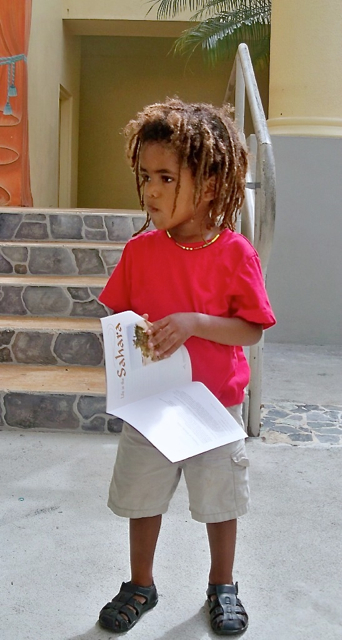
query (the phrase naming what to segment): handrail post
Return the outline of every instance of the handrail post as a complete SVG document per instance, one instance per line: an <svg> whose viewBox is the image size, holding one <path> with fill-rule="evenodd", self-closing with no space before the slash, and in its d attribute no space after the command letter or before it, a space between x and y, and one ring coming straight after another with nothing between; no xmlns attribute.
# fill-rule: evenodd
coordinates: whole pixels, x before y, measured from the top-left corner
<svg viewBox="0 0 342 640"><path fill-rule="evenodd" d="M250 109L257 145L254 210L254 245L259 254L263 272L265 278L273 239L275 216L275 166L271 140L256 80L247 45L242 43L238 48L226 93L225 101L228 101L235 87L235 121L241 136L244 136L245 99L246 95ZM247 430L249 435L258 436L260 429L261 397L262 385L263 349L264 340L263 336L259 343L251 347L249 359L251 372L251 376L249 388L249 408ZM245 206L250 206L249 201Z"/></svg>
<svg viewBox="0 0 342 640"><path fill-rule="evenodd" d="M239 57L237 57L236 62L236 74L235 105L235 123L239 131L243 134L244 130L245 104L245 81Z"/></svg>

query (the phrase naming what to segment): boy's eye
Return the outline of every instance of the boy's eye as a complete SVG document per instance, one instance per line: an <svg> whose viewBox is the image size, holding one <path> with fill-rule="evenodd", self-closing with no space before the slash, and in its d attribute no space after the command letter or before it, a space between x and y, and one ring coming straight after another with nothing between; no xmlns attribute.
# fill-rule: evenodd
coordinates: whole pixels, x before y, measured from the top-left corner
<svg viewBox="0 0 342 640"><path fill-rule="evenodd" d="M162 178L163 182L167 183L171 183L173 180L174 179L169 176L166 175L162 176Z"/></svg>
<svg viewBox="0 0 342 640"><path fill-rule="evenodd" d="M146 174L141 174L140 177L142 183L145 183L149 181L150 179L148 175Z"/></svg>

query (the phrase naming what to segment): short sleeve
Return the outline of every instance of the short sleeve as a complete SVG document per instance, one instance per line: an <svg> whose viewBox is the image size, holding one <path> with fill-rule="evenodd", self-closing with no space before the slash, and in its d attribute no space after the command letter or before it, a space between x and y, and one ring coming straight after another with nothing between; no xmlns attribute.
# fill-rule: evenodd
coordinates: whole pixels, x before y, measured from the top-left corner
<svg viewBox="0 0 342 640"><path fill-rule="evenodd" d="M263 325L263 328L266 329L274 325L276 320L271 307L264 283L262 271L258 256L256 254L246 260L239 266L232 283L232 293L229 312L229 317L238 317L250 322Z"/></svg>
<svg viewBox="0 0 342 640"><path fill-rule="evenodd" d="M129 274L129 256L128 245L126 245L124 249L121 257L99 297L99 301L116 313L119 313L130 309L130 300L129 293L130 289L129 284L130 279Z"/></svg>

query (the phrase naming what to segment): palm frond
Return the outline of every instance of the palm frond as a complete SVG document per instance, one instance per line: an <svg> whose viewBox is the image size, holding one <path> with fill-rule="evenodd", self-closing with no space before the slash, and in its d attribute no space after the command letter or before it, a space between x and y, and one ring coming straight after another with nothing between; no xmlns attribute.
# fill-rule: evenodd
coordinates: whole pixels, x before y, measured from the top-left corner
<svg viewBox="0 0 342 640"><path fill-rule="evenodd" d="M190 20L197 22L212 16L219 17L224 14L230 13L237 16L244 15L247 17L253 14L259 16L260 20L264 20L269 23L271 19L271 0L210 0L205 3L205 6L202 7L191 16Z"/></svg>
<svg viewBox="0 0 342 640"><path fill-rule="evenodd" d="M261 12L268 10L270 13L271 0L147 0L151 6L148 13L155 7L158 6L157 13L157 19L173 18L178 14L188 10L197 12L190 18L193 20L202 19L203 16L217 15L222 12L234 12L240 9L248 10L251 7L259 8Z"/></svg>
<svg viewBox="0 0 342 640"><path fill-rule="evenodd" d="M200 46L205 58L210 64L215 65L220 61L234 57L237 48L241 42L246 42L250 48L251 56L257 68L263 67L268 62L269 56L270 26L267 22L259 21L253 13L249 18L235 15L230 14L222 14L218 17L208 18L192 28L185 31L175 42L174 51L181 54L186 53L190 55Z"/></svg>
<svg viewBox="0 0 342 640"><path fill-rule="evenodd" d="M158 5L157 18L162 19L173 17L187 9L193 12L191 20L199 24L184 31L176 41L173 48L175 52L182 54L187 53L190 57L194 51L200 47L206 61L213 65L222 60L233 57L239 44L246 41L249 46L252 59L256 67L265 67L269 61L270 32L271 14L271 0L149 0L153 7Z"/></svg>
<svg viewBox="0 0 342 640"><path fill-rule="evenodd" d="M191 11L196 11L202 8L204 8L208 1L204 0L149 0L149 4L151 4L148 14L155 6L159 5L157 11L157 19L174 18L177 14L185 11L188 9Z"/></svg>

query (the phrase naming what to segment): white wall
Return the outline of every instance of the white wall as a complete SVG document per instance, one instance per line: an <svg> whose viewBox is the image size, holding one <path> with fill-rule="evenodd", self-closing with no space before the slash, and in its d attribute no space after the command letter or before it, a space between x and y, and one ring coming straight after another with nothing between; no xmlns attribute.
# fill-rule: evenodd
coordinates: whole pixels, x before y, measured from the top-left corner
<svg viewBox="0 0 342 640"><path fill-rule="evenodd" d="M274 245L269 266L267 280L268 290L279 324L265 333L268 341L323 345L342 343L342 182L341 178L342 156L342 139L272 136L276 163L277 185L277 207Z"/></svg>

